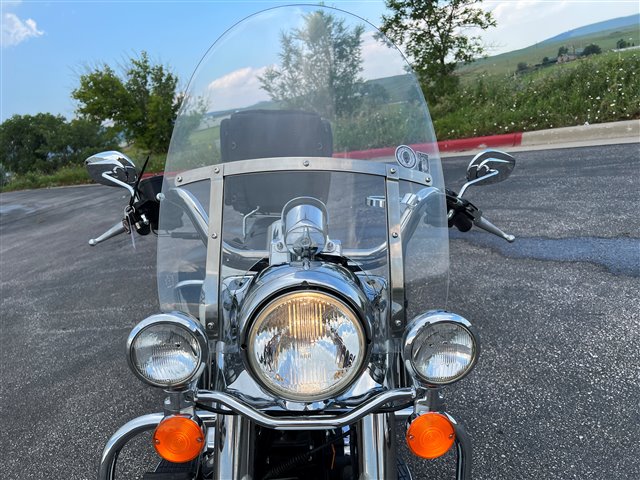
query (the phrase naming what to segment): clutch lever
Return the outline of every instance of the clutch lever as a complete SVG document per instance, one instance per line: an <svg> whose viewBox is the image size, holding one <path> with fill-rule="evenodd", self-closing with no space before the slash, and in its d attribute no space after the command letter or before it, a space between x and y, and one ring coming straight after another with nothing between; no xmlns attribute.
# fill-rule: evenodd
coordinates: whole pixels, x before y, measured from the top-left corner
<svg viewBox="0 0 640 480"><path fill-rule="evenodd" d="M473 220L474 225L484 230L497 236L502 238L508 242L511 243L515 241L515 236L506 233L482 216L479 217Z"/></svg>
<svg viewBox="0 0 640 480"><path fill-rule="evenodd" d="M94 246L116 236L126 232L127 231L123 223L124 222L119 222L110 228L97 238L93 238L89 240L89 245Z"/></svg>
<svg viewBox="0 0 640 480"><path fill-rule="evenodd" d="M446 191L449 227L455 226L461 231L467 231L471 228L472 224L511 243L515 241L515 236L506 233L483 216L482 212L477 207L467 200L462 198L457 194L450 190Z"/></svg>

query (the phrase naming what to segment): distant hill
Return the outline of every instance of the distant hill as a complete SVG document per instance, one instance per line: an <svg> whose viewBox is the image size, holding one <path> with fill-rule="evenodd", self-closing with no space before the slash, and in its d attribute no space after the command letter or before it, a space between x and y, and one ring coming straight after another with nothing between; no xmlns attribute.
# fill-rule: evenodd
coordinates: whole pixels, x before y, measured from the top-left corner
<svg viewBox="0 0 640 480"><path fill-rule="evenodd" d="M457 69L463 79L473 77L480 74L501 75L515 72L518 64L522 62L531 65L540 64L545 56L551 59L556 58L559 47L566 46L570 52L582 50L586 45L594 43L600 46L603 51L614 49L618 40L623 39L631 44L640 45L640 15L632 15L627 17L621 17L588 25L565 32L525 48L476 60L470 64L461 66Z"/></svg>
<svg viewBox="0 0 640 480"><path fill-rule="evenodd" d="M621 29L626 29L626 27L635 27L636 29L640 28L640 14L637 14L628 16L616 18L600 22L595 23L574 29L560 34L543 41L542 44L564 41L591 34L608 30Z"/></svg>

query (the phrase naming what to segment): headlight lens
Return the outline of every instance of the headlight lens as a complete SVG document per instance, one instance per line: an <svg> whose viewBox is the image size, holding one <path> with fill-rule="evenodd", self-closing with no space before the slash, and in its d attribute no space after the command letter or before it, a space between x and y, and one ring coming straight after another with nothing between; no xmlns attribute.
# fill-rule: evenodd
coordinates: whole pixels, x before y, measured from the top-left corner
<svg viewBox="0 0 640 480"><path fill-rule="evenodd" d="M364 361L366 350L366 336L362 324L349 306L342 301L328 294L316 292L293 292L277 298L260 311L250 328L248 336L248 356L251 367L266 388L285 399L308 402L326 399L334 396L353 381Z"/></svg>
<svg viewBox="0 0 640 480"><path fill-rule="evenodd" d="M130 365L135 374L148 384L161 387L175 387L185 385L202 372L207 349L206 335L198 322L182 314L162 314L150 317L139 324L131 333L128 344Z"/></svg>
<svg viewBox="0 0 640 480"><path fill-rule="evenodd" d="M436 312L418 318L412 322L405 343L405 361L409 360L410 367L420 379L429 384L441 385L455 382L469 373L475 364L478 353L478 345L469 322L462 317L448 312Z"/></svg>

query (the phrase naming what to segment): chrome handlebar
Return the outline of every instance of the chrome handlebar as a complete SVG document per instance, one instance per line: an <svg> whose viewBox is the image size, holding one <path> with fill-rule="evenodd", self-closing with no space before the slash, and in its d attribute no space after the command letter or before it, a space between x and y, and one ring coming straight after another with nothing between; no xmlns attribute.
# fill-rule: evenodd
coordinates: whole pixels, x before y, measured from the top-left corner
<svg viewBox="0 0 640 480"><path fill-rule="evenodd" d="M197 198L190 192L180 187L174 187L169 190L162 200L168 200L182 209L190 220L196 231L195 237L201 239L206 246L208 240L208 228L209 220L208 215ZM409 194L401 201L407 205L402 214L400 223L401 227L401 237L405 243L412 237L422 217L420 213L424 211L429 196L438 192L437 188L427 187L414 194ZM383 242L378 246L366 249L343 249L342 252L344 257L357 263L361 260L365 260L369 263L375 262L385 259L387 254L387 242ZM258 261L269 256L269 250L246 250L234 246L223 240L222 245L223 254L229 258L236 258L244 261L251 260Z"/></svg>

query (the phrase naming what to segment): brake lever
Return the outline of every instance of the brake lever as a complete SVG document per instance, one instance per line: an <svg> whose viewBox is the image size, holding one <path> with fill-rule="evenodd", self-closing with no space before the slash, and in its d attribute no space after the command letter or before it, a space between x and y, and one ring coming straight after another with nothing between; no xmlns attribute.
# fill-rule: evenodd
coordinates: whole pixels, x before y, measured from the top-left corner
<svg viewBox="0 0 640 480"><path fill-rule="evenodd" d="M89 245L94 246L116 236L126 232L126 230L122 222L118 222L113 226L98 237L89 240Z"/></svg>

